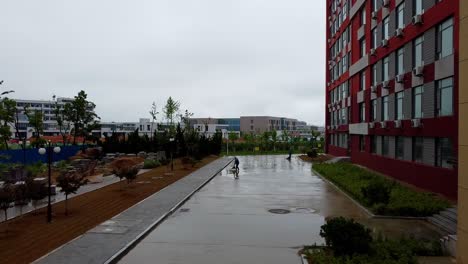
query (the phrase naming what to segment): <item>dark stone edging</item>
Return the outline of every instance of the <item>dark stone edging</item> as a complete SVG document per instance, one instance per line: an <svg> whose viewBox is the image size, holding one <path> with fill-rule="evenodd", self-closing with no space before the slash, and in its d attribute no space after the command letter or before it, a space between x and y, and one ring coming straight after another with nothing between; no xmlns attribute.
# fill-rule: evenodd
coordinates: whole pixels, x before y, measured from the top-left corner
<svg viewBox="0 0 468 264"><path fill-rule="evenodd" d="M359 207L371 218L380 219L409 220L420 220L427 221L428 217L416 217L398 216L394 216L376 215L370 211L367 207L364 206L351 196L335 184L319 173L315 170L312 165L312 172L322 179L323 180L331 185L340 192L350 199L354 203Z"/></svg>
<svg viewBox="0 0 468 264"><path fill-rule="evenodd" d="M193 191L189 194L172 208L147 228L134 239L131 241L106 261L105 260L104 264L112 264L117 263L124 257L140 242L151 232L171 215L179 208L197 192L201 189L220 173L223 170L230 164L234 161L231 159L212 176L209 178ZM158 191L159 192L170 186L170 185Z"/></svg>

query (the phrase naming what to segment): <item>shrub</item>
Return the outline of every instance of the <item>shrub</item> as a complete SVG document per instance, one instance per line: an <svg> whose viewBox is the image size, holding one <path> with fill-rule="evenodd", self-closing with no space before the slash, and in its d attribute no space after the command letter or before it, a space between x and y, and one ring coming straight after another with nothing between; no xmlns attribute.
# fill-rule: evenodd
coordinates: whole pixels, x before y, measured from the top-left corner
<svg viewBox="0 0 468 264"><path fill-rule="evenodd" d="M126 179L128 184L129 184L134 180L137 178L137 173L138 175L139 170L137 166L133 166L129 167L122 167L115 170L114 169L114 174L116 174L120 179L121 181L124 177Z"/></svg>
<svg viewBox="0 0 468 264"><path fill-rule="evenodd" d="M318 154L316 149L312 149L312 151L308 152L307 151L307 156L311 158L315 158L319 155Z"/></svg>
<svg viewBox="0 0 468 264"><path fill-rule="evenodd" d="M362 204L368 206L375 213L384 215L399 216L413 216L417 217L424 216L429 216L439 212L450 206L450 203L445 199L438 197L431 193L416 191L387 179L382 176L363 168L358 167L349 163L337 163L333 164L323 163L318 164L314 164L313 168L323 176L333 182L344 191L352 196ZM373 194L380 184L376 184L371 188L367 188L372 184L381 181L387 186L391 186L390 196L387 204L377 202L380 201L385 201L384 197L378 197L373 204L369 205L368 200L363 193L363 189L367 191L366 195L377 196Z"/></svg>
<svg viewBox="0 0 468 264"><path fill-rule="evenodd" d="M365 254L369 252L370 248L370 243L372 242L371 231L362 225L356 222L352 219L346 219L342 217L327 219L327 223L321 227L320 235L325 239L327 245L333 250L334 254L340 256L358 254Z"/></svg>
<svg viewBox="0 0 468 264"><path fill-rule="evenodd" d="M393 186L388 182L380 180L373 180L366 186L361 188L361 191L364 198L367 202L367 205L371 206L375 204L381 204L386 205L389 203L391 192Z"/></svg>
<svg viewBox="0 0 468 264"><path fill-rule="evenodd" d="M146 159L144 162L143 168L146 169L151 169L156 168L162 165L161 164L159 161L151 159Z"/></svg>

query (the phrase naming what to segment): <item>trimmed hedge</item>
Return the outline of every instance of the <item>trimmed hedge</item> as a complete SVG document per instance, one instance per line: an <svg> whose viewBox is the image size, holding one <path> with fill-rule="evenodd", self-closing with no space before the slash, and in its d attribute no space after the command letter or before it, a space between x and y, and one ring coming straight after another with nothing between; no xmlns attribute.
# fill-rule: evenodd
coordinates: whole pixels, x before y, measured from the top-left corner
<svg viewBox="0 0 468 264"><path fill-rule="evenodd" d="M336 163L332 164L324 163L319 164L314 164L313 168L318 172L349 194L359 202L371 210L374 214L390 216L406 216L419 217L430 216L439 212L450 206L450 203L446 200L428 192L418 192L363 168L354 165L349 163ZM390 196L387 203L380 201L374 201L376 195L371 195L379 192L377 188L381 188L382 193L386 192L390 189Z"/></svg>

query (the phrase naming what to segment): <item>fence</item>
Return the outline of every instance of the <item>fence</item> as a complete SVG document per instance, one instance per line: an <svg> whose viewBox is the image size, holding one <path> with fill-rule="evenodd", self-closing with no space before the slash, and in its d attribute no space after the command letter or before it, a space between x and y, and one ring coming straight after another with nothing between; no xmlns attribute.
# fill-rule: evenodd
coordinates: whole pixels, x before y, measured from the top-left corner
<svg viewBox="0 0 468 264"><path fill-rule="evenodd" d="M38 149L34 148L32 149L21 150L23 149L16 150L6 150L0 151L0 163L20 163L31 164L40 161L46 164L47 160L47 155L41 155L38 153ZM54 162L57 161L65 160L77 154L78 151L82 149L82 146L61 146L61 153L53 153L52 158Z"/></svg>

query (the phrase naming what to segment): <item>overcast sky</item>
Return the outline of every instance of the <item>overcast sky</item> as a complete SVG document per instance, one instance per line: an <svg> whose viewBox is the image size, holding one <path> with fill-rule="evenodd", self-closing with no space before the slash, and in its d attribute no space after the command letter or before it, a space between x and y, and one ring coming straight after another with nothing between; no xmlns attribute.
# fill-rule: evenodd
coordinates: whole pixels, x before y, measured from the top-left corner
<svg viewBox="0 0 468 264"><path fill-rule="evenodd" d="M83 89L97 105L97 111L104 121L136 121L141 117L149 117L148 111L153 101L161 108L169 95L181 102L181 110L189 109L197 117L238 117L242 115L271 115L298 118L313 124L324 125L325 0L95 0L3 0L0 5L0 79L5 81L2 89L12 89L16 91L12 98L37 99L48 99L53 95L71 97Z"/></svg>

